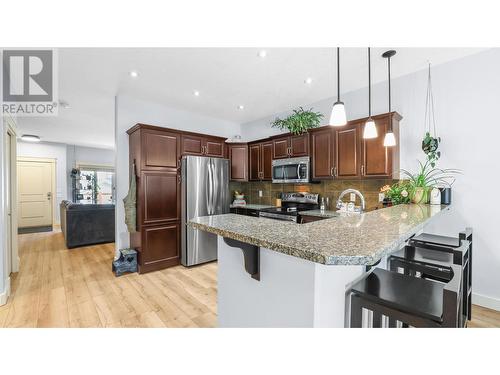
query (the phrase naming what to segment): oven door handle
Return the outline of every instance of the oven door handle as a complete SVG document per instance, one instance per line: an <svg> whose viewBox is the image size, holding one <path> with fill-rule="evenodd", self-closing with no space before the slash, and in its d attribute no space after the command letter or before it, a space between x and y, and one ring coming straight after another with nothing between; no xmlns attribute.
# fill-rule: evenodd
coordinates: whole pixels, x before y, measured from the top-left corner
<svg viewBox="0 0 500 375"><path fill-rule="evenodd" d="M302 179L301 174L300 176L300 171L301 163L298 163L297 166L297 177L298 179Z"/></svg>

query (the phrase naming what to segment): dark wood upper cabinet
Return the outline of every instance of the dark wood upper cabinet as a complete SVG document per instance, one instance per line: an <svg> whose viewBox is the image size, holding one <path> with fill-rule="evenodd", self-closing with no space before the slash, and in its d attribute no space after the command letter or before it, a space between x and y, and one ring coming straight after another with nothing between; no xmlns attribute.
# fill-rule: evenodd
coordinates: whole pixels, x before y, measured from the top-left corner
<svg viewBox="0 0 500 375"><path fill-rule="evenodd" d="M334 130L330 127L325 127L311 132L311 160L312 168L311 177L313 180L324 179L331 179L334 175L334 146L335 144L334 139L335 135Z"/></svg>
<svg viewBox="0 0 500 375"><path fill-rule="evenodd" d="M230 162L230 180L235 181L248 181L248 167L249 161L248 148L247 144L228 144L228 154Z"/></svg>
<svg viewBox="0 0 500 375"><path fill-rule="evenodd" d="M207 138L206 137L204 147L205 145L205 156L216 157L223 158L225 155L224 151L225 145L225 140L213 138Z"/></svg>
<svg viewBox="0 0 500 375"><path fill-rule="evenodd" d="M309 156L309 132L304 134L292 136L290 138L290 156L292 157L296 157Z"/></svg>
<svg viewBox="0 0 500 375"><path fill-rule="evenodd" d="M392 165L393 153L392 148L384 147L384 138L385 134L389 128L389 118L375 119L375 125L377 129L378 138L368 139L363 139L362 143L363 161L361 167L361 178L380 178L391 177L393 172Z"/></svg>
<svg viewBox="0 0 500 375"><path fill-rule="evenodd" d="M272 180L272 164L273 146L272 142L263 142L262 145L262 149L261 166L262 176L261 180Z"/></svg>
<svg viewBox="0 0 500 375"><path fill-rule="evenodd" d="M289 158L289 137L284 137L286 138L281 138L273 139L273 159Z"/></svg>
<svg viewBox="0 0 500 375"><path fill-rule="evenodd" d="M335 162L334 173L336 178L341 179L355 179L360 177L361 149L361 133L359 124L353 124L335 128L335 138L336 142L335 153Z"/></svg>
<svg viewBox="0 0 500 375"><path fill-rule="evenodd" d="M152 130L144 130L140 136L141 140L139 142L143 143L143 147L140 147L140 152L135 152L135 159L142 159L142 165L136 165L136 168L140 168L154 170L160 170L177 167L179 156L179 135L175 133L163 132ZM139 160L136 160L136 164L139 164Z"/></svg>
<svg viewBox="0 0 500 375"><path fill-rule="evenodd" d="M221 158L225 156L225 141L223 138L200 136L189 134L182 134L181 141L182 145L181 150L182 155L206 156L215 157L219 157Z"/></svg>
<svg viewBox="0 0 500 375"><path fill-rule="evenodd" d="M200 136L188 135L182 135L181 140L182 144L181 151L182 155L189 155L202 156L204 153L204 138Z"/></svg>
<svg viewBox="0 0 500 375"><path fill-rule="evenodd" d="M249 145L249 155L248 159L249 163L249 180L254 181L259 181L272 180L272 171L273 149L274 149L272 140L265 142L261 142Z"/></svg>
<svg viewBox="0 0 500 375"><path fill-rule="evenodd" d="M291 157L309 156L309 133L299 135L289 135L285 137L280 137L272 139L273 147L273 159L279 159Z"/></svg>
<svg viewBox="0 0 500 375"><path fill-rule="evenodd" d="M261 172L260 174L261 158L261 145L261 143L253 144L249 145L249 180L253 181L260 180Z"/></svg>

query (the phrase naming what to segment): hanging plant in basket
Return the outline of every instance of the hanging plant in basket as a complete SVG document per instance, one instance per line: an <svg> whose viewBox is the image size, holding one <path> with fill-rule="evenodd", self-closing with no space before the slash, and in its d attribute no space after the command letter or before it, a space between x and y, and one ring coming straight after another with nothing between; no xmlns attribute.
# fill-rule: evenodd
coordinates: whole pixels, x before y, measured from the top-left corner
<svg viewBox="0 0 500 375"><path fill-rule="evenodd" d="M310 129L315 128L319 126L322 118L325 117L321 113L312 111L312 108L308 110L304 110L301 106L297 109L293 110L293 114L289 116L284 119L277 118L271 123L272 127L278 128L282 130L288 130L290 133L298 135L302 134L306 132Z"/></svg>
<svg viewBox="0 0 500 375"><path fill-rule="evenodd" d="M425 116L424 123L425 134L424 138L422 142L422 148L423 152L427 155L427 159L432 167L434 168L438 159L440 158L441 154L438 150L441 139L436 132L436 125L434 111L434 102L432 90L431 71L431 67L429 63L428 72L428 84L426 98ZM433 132L431 135L431 125Z"/></svg>

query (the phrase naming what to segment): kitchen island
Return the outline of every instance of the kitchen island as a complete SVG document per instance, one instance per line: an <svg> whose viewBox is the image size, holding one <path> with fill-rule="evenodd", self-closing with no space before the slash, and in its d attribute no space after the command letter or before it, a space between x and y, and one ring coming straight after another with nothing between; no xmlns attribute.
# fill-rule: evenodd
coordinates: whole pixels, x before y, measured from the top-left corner
<svg viewBox="0 0 500 375"><path fill-rule="evenodd" d="M270 219L228 214L195 218L187 223L192 227L218 235L218 326L223 327L343 327L347 325L346 305L350 286L365 274L369 267L379 262L383 265L386 256L402 247L407 239L421 231L426 224L450 206L412 205L401 205L361 214L342 214L336 217L306 224L300 224Z"/></svg>

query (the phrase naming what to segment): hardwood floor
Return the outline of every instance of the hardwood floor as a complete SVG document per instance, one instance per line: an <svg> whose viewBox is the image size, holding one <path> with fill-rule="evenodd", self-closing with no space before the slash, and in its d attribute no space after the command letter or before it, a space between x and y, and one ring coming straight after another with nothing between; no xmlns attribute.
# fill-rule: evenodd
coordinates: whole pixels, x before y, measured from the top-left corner
<svg viewBox="0 0 500 375"><path fill-rule="evenodd" d="M8 303L0 308L0 327L216 327L216 262L188 269L181 266L143 275L133 274L115 277L111 271L111 264L114 254L114 244L106 244L68 250L65 246L61 231L19 235L20 272L11 276L12 293Z"/></svg>
<svg viewBox="0 0 500 375"><path fill-rule="evenodd" d="M7 304L0 307L0 327L212 327L216 327L217 264L211 263L191 268L180 266L143 275L133 274L116 277L111 273L111 263L114 253L114 243L67 250L61 232L46 232L19 235L19 249L21 264L19 273L12 275L12 294ZM500 327L500 312L473 305L473 320L469 323L469 327Z"/></svg>

